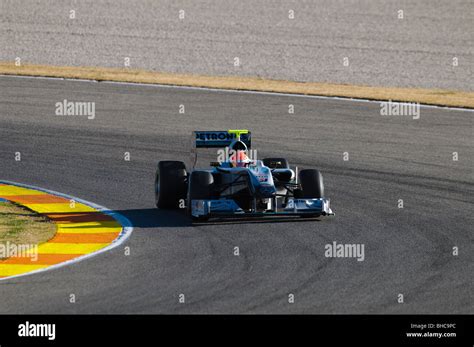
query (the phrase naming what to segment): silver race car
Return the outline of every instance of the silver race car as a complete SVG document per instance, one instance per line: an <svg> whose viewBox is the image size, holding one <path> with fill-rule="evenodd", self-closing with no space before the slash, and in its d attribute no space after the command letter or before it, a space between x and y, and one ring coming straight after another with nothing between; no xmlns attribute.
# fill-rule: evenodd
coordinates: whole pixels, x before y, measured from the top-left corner
<svg viewBox="0 0 474 347"><path fill-rule="evenodd" d="M285 158L269 158L258 160L251 158L251 133L247 130L231 130L227 131L193 131L193 168L188 172L184 163L180 161L159 161L156 175L155 186L156 206L161 209L171 209L186 208L192 220L203 221L213 217L280 216L290 216L317 217L335 214L331 211L329 199L324 197L323 178L317 169L292 170ZM222 153L220 161L210 163L210 169L196 169L197 150L201 148L220 148Z"/></svg>

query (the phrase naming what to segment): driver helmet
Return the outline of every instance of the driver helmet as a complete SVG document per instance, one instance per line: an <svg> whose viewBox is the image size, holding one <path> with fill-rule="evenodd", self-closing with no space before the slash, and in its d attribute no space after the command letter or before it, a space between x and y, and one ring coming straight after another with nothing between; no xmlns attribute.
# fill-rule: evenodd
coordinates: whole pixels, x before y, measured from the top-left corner
<svg viewBox="0 0 474 347"><path fill-rule="evenodd" d="M234 153L230 156L230 163L231 163L233 167L247 167L251 161L247 155L246 153L247 151L247 147L243 141L237 140L230 146L231 150L233 150Z"/></svg>

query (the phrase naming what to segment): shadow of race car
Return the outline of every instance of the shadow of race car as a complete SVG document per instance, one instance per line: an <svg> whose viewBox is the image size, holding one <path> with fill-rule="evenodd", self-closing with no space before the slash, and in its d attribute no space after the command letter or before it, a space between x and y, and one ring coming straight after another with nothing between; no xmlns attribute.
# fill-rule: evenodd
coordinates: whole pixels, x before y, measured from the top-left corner
<svg viewBox="0 0 474 347"><path fill-rule="evenodd" d="M314 217L333 215L329 199L325 198L322 174L317 169L292 170L286 158L266 158L262 160L252 160L248 156L251 145L251 133L247 130L230 130L228 131L194 131L192 153L194 162L192 170L188 171L182 161L160 161L156 170L155 188L156 206L160 209L172 209L185 208L192 219L196 221L205 221L213 217L240 217L291 216ZM196 169L197 151L201 148L224 148L225 158L218 162L211 162L209 169Z"/></svg>

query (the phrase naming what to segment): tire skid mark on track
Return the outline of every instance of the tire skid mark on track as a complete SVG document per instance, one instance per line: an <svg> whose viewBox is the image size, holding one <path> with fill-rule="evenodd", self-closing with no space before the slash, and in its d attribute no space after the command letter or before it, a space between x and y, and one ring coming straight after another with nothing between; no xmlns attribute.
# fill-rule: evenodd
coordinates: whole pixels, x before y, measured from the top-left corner
<svg viewBox="0 0 474 347"><path fill-rule="evenodd" d="M0 181L0 199L10 201L23 206L33 211L46 216L56 225L56 233L53 239L37 246L37 254L17 255L0 261L0 280L3 280L48 270L76 262L118 246L130 235L133 229L129 221L122 216L101 206L70 196L40 188L7 181Z"/></svg>

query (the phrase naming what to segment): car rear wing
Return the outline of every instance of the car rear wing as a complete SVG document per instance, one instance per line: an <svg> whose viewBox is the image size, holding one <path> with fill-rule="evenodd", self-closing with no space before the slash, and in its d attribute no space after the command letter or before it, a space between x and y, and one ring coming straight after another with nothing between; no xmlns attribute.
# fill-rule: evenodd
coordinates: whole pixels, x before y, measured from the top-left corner
<svg viewBox="0 0 474 347"><path fill-rule="evenodd" d="M221 131L193 131L192 136L192 142L191 159L193 163L193 168L195 167L197 160L197 149L201 148L222 148L227 147L232 144L233 141L238 139L244 143L249 150L251 147L251 132L247 130L223 130Z"/></svg>
<svg viewBox="0 0 474 347"><path fill-rule="evenodd" d="M221 148L229 146L234 140L239 139L244 142L248 149L252 148L251 147L251 132L247 130L227 130L222 131L194 131L193 134L194 143L193 148Z"/></svg>

